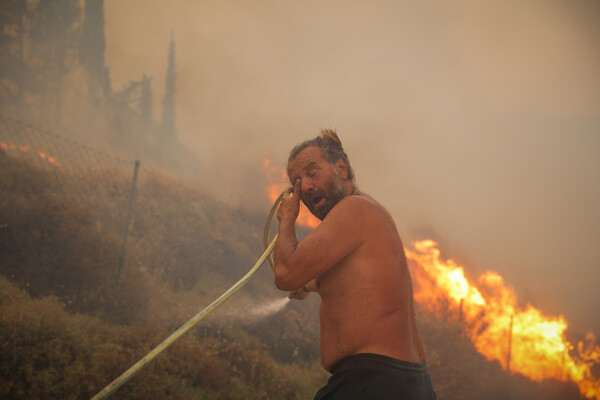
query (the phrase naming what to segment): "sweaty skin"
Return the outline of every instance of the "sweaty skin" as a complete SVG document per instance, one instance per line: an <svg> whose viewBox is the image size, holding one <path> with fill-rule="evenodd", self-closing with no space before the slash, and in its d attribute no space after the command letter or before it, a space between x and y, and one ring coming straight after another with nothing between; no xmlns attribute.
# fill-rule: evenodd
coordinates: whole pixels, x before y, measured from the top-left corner
<svg viewBox="0 0 600 400"><path fill-rule="evenodd" d="M411 281L401 240L390 214L378 203L369 196L360 192L348 178L347 166L341 158L333 166L324 158L320 148L312 146L303 150L289 163L288 172L291 180L294 184L293 195L288 191L281 201L277 215L280 222L279 233L275 248L275 282L278 289L291 291L294 298L304 298L308 295L300 288L304 286L320 295L321 359L324 368L328 370L342 358L359 353L376 353L411 362L419 362L425 359L424 348L416 325ZM344 197L331 208L318 227L299 243L296 237L295 226L300 198L311 211L321 209L330 197L332 182L344 189Z"/></svg>

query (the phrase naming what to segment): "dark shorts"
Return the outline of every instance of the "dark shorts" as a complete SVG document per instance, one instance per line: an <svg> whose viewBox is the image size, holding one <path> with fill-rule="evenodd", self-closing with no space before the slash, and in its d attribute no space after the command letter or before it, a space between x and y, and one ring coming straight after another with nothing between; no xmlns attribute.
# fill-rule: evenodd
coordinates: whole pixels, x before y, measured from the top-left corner
<svg viewBox="0 0 600 400"><path fill-rule="evenodd" d="M381 355L365 353L353 355L345 358L334 365L331 370L332 375L325 386L318 391L314 400L399 400L403 399L416 400L435 400L433 385L425 361L418 363L408 362Z"/></svg>

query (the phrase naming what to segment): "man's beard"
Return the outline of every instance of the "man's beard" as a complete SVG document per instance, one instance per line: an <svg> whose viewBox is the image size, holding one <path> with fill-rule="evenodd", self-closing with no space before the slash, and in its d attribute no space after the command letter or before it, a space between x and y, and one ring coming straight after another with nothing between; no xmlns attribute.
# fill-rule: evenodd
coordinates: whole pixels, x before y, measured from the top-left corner
<svg viewBox="0 0 600 400"><path fill-rule="evenodd" d="M334 172L328 182L326 183L324 191L316 189L314 194L311 195L311 200L317 197L322 197L326 200L322 206L315 207L313 201L303 201L311 213L321 220L325 218L331 209L342 199L347 196L345 188L339 172L334 169Z"/></svg>

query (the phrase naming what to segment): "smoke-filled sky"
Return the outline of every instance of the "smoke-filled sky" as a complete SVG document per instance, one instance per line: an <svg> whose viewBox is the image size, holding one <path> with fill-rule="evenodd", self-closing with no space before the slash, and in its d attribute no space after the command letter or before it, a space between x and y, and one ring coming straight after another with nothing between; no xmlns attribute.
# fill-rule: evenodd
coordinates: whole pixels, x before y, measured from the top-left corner
<svg viewBox="0 0 600 400"><path fill-rule="evenodd" d="M144 73L152 77L155 119L160 118L170 36L176 43L177 125L181 141L196 152L208 188L231 202L255 204L266 182L260 168L266 151L274 164L284 166L290 148L300 141L318 135L321 128L336 128L355 170L359 187L379 200L392 214L407 247L414 240L429 238L439 241L443 256L455 258L473 279L486 269L499 272L525 302L529 301L550 315L563 314L576 331L592 330L600 335L600 262L596 253L600 245L600 5L597 0L435 0L424 2L391 0L357 1L222 0L153 2L105 0L107 59L114 90L120 90Z"/></svg>

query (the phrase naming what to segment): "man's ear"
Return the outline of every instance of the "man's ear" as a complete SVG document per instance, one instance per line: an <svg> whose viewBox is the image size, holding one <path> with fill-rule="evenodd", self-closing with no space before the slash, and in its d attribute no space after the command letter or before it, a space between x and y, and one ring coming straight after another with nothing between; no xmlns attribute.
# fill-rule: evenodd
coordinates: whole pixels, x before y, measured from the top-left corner
<svg viewBox="0 0 600 400"><path fill-rule="evenodd" d="M340 158L336 161L335 166L337 170L342 178L342 179L347 180L348 178L348 169L346 164L344 160Z"/></svg>

